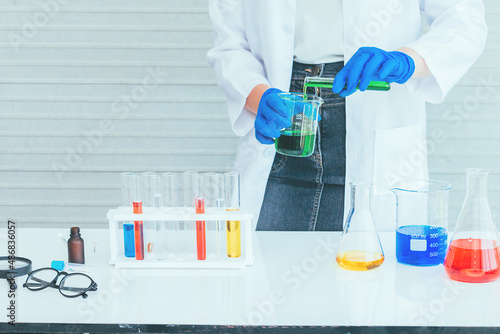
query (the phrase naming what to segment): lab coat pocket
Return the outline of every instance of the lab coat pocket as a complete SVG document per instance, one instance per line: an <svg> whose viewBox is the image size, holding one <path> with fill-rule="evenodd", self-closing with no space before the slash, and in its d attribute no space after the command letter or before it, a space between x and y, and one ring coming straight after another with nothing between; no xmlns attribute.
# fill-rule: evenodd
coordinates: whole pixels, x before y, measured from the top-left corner
<svg viewBox="0 0 500 334"><path fill-rule="evenodd" d="M375 134L373 191L375 195L380 195L390 193L390 188L394 183L403 179L427 179L427 164L425 140L425 133L423 125L418 124L416 125L385 130L377 130Z"/></svg>

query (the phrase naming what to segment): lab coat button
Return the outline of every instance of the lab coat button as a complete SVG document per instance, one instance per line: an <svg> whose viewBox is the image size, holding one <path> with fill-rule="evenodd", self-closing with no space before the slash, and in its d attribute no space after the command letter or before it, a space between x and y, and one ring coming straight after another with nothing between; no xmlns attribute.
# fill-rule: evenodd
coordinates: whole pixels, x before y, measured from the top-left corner
<svg viewBox="0 0 500 334"><path fill-rule="evenodd" d="M293 32L293 26L290 24L285 24L283 28L284 32L287 34L292 34Z"/></svg>
<svg viewBox="0 0 500 334"><path fill-rule="evenodd" d="M274 156L274 151L275 153L274 147L269 147L265 149L263 153L264 157L270 159Z"/></svg>

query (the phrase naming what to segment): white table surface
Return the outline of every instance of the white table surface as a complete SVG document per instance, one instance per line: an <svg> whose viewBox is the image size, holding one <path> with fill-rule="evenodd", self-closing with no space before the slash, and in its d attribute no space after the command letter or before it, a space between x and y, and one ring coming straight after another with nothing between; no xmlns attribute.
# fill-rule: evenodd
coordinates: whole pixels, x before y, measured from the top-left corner
<svg viewBox="0 0 500 334"><path fill-rule="evenodd" d="M449 279L442 266L430 267L414 267L396 263L394 248L394 233L379 233L386 257L382 266L369 272L354 272L341 269L334 260L340 236L340 232L256 232L255 265L242 270L236 269L162 269L148 270L126 269L118 270L109 265L109 237L107 229L83 229L86 263L93 266L89 275L99 284L98 292L90 292L88 298L65 298L55 288L34 292L21 287L27 276L16 279L19 287L16 299L16 322L51 323L176 324L231 325L272 325L401 326L500 326L500 281L480 284L459 283ZM69 229L26 229L17 229L17 256L30 258L33 262L33 269L49 266L52 260L67 260L67 248L57 233L67 236ZM0 250L0 254L6 254L6 229L0 229ZM0 294L8 307L8 284L0 281Z"/></svg>

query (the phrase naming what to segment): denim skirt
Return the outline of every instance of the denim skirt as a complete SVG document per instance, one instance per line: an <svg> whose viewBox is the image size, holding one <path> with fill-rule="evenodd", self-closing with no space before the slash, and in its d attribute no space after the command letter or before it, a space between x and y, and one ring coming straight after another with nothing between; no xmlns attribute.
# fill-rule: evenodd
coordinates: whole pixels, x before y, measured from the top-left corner
<svg viewBox="0 0 500 334"><path fill-rule="evenodd" d="M345 98L331 92L331 88L315 88L309 87L307 94L320 96L325 102L320 109L321 120L318 124L315 149L313 154L308 157L292 157L276 153L267 184L260 214L256 229L263 231L341 231L343 226L344 199L345 185L345 138L346 132L345 109ZM343 67L343 62L309 65L294 62L290 88L290 92L303 92L304 77L320 77L333 78Z"/></svg>

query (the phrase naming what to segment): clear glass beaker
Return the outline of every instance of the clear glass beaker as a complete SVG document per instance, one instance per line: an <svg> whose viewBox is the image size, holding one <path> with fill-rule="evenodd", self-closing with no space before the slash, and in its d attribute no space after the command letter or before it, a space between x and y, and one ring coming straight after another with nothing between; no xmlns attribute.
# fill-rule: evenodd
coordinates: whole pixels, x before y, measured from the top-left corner
<svg viewBox="0 0 500 334"><path fill-rule="evenodd" d="M323 100L317 96L309 96L305 97L303 94L293 93L280 93L278 95L290 109L290 116L291 126L280 130L280 137L276 138L275 143L275 148L277 152L286 155L298 157L306 157L312 155L315 147L315 141L318 122L319 107L323 104Z"/></svg>
<svg viewBox="0 0 500 334"><path fill-rule="evenodd" d="M359 271L364 271L377 268L384 262L384 255L377 231L372 217L370 205L371 201L371 184L350 183L351 191L351 204L349 213L345 223L336 258L337 263L344 269Z"/></svg>
<svg viewBox="0 0 500 334"><path fill-rule="evenodd" d="M448 233L448 200L451 183L435 180L403 180L393 185L392 190L396 196L396 219L397 223L396 236L396 255L398 262L411 265L422 266L430 266L442 264L446 253Z"/></svg>
<svg viewBox="0 0 500 334"><path fill-rule="evenodd" d="M490 282L500 278L500 250L497 232L492 220L487 198L487 184L488 170L484 169L472 168L474 169L467 169L467 181L466 196L444 262L444 267L450 278L458 281L476 283Z"/></svg>

